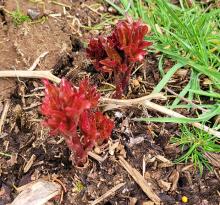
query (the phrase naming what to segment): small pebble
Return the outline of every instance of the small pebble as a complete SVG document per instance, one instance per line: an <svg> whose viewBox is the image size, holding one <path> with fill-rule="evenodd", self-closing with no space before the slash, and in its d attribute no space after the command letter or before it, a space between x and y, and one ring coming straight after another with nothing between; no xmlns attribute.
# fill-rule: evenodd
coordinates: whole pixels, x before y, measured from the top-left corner
<svg viewBox="0 0 220 205"><path fill-rule="evenodd" d="M114 8L110 7L108 8L108 12L112 14L116 14L117 12Z"/></svg>
<svg viewBox="0 0 220 205"><path fill-rule="evenodd" d="M32 20L36 20L42 17L43 16L41 12L39 10L35 9L29 9L27 10L27 14Z"/></svg>

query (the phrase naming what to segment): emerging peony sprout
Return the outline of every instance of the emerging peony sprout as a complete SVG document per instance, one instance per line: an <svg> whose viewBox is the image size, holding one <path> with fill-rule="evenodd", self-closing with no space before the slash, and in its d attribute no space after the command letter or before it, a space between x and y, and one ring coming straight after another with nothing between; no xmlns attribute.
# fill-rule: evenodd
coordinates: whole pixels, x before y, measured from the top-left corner
<svg viewBox="0 0 220 205"><path fill-rule="evenodd" d="M77 165L81 166L85 163L87 159L87 155L88 151L92 150L95 145L102 143L110 137L114 124L113 122L97 110L97 106L100 95L97 91L96 88L90 85L88 79L86 79L80 82L79 89L74 88L71 83L64 79L62 79L60 86L56 86L52 84L47 80L43 81L46 88L45 93L45 97L42 104L41 109L41 113L45 116L44 125L50 128L50 134L53 135L60 134L64 137L67 144L69 148L74 154L74 159Z"/></svg>
<svg viewBox="0 0 220 205"><path fill-rule="evenodd" d="M147 53L146 48L152 44L144 39L145 35L149 32L148 26L144 24L140 21L134 21L130 18L126 19L128 20L119 21L116 25L110 36L106 37L99 36L98 38L94 38L90 40L87 50L87 54L91 59L96 69L104 73L113 73L116 88L115 98L121 98L123 93L128 85L132 68L133 68L134 63L142 61Z"/></svg>

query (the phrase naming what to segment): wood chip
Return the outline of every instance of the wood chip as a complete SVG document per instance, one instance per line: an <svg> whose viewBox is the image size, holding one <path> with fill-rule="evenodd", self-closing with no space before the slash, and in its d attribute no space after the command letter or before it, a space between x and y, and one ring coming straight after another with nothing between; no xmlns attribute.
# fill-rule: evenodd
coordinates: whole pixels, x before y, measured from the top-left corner
<svg viewBox="0 0 220 205"><path fill-rule="evenodd" d="M110 143L109 146L109 154L113 156L115 152L115 151L118 147L119 145L119 141L118 141L114 143Z"/></svg>
<svg viewBox="0 0 220 205"><path fill-rule="evenodd" d="M145 201L147 202L143 202L142 205L154 205L155 203L151 201Z"/></svg>
<svg viewBox="0 0 220 205"><path fill-rule="evenodd" d="M191 169L192 168L194 168L194 164L190 164L185 166L181 169L181 172L184 172Z"/></svg>
<svg viewBox="0 0 220 205"><path fill-rule="evenodd" d="M24 173L27 173L31 167L33 163L36 158L37 157L33 154L29 160L24 167L24 170L23 168Z"/></svg>
<svg viewBox="0 0 220 205"><path fill-rule="evenodd" d="M175 191L177 189L177 185L180 175L178 171L176 170L174 170L169 178L169 179L172 183L172 187L171 187L170 191Z"/></svg>
<svg viewBox="0 0 220 205"><path fill-rule="evenodd" d="M139 136L134 138L132 137L131 136L130 141L128 145L129 147L133 147L135 145L139 144L143 142L146 136L144 135Z"/></svg>
<svg viewBox="0 0 220 205"><path fill-rule="evenodd" d="M18 154L16 153L14 153L10 156L12 157L8 160L7 161L7 166L9 166L10 167L15 165L16 163L17 165L17 158Z"/></svg>
<svg viewBox="0 0 220 205"><path fill-rule="evenodd" d="M158 183L158 184L160 187L161 188L165 191L169 191L171 187L171 183L167 182L163 180L159 180Z"/></svg>
<svg viewBox="0 0 220 205"><path fill-rule="evenodd" d="M10 102L9 100L6 100L4 106L0 120L0 135L2 132L4 123L7 116L8 110L9 110Z"/></svg>
<svg viewBox="0 0 220 205"><path fill-rule="evenodd" d="M138 200L136 199L138 198L132 198L134 197L130 198L129 199L129 205L136 205Z"/></svg>
<svg viewBox="0 0 220 205"><path fill-rule="evenodd" d="M61 192L61 187L59 184L52 182L46 181L42 179L39 180L34 182L32 182L19 188L18 187L18 191L22 191L21 192L15 199L11 204L12 205L44 205L47 201L56 196Z"/></svg>
<svg viewBox="0 0 220 205"><path fill-rule="evenodd" d="M219 153L205 152L205 154L204 154L207 159L208 159L209 163L218 168L220 168L220 154Z"/></svg>
<svg viewBox="0 0 220 205"><path fill-rule="evenodd" d="M104 162L107 156L107 155L104 157L102 157L97 154L93 152L89 151L88 154L90 157L98 161L99 162Z"/></svg>
<svg viewBox="0 0 220 205"><path fill-rule="evenodd" d="M159 197L157 195L148 184L147 182L141 174L126 161L123 157L119 157L119 162L124 169L132 176L135 181L141 188L144 192L154 203L159 205L161 201Z"/></svg>
<svg viewBox="0 0 220 205"><path fill-rule="evenodd" d="M185 78L188 72L188 69L180 69L176 71L174 75L174 77L178 78L182 77L180 78Z"/></svg>

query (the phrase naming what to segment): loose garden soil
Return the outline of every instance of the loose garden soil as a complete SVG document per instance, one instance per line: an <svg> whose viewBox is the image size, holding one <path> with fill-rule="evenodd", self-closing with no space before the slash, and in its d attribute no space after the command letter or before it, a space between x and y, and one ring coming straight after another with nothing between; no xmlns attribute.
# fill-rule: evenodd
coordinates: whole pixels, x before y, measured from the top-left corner
<svg viewBox="0 0 220 205"><path fill-rule="evenodd" d="M220 201L220 170L209 171L205 170L202 177L192 164L182 164L176 165L170 163L182 152L179 148L168 143L170 138L179 134L178 125L170 123L162 124L133 122L132 118L143 116L159 116L157 112L139 107L121 108L107 111L106 114L115 120L116 125L108 144L95 148L94 152L104 158L104 162L99 162L90 157L85 167L76 167L69 159L71 153L66 146L62 137L50 137L47 130L41 124L42 117L39 111L39 107L43 93L41 80L33 79L6 79L0 79L0 114L6 102L10 104L0 137L0 152L10 154L11 156L0 154L0 205L9 204L17 195L16 188L40 178L51 180L57 179L66 189L61 203L52 199L49 204L81 205L86 204L96 199L121 182L127 183L114 194L105 199L99 204L112 205L142 205L151 204L150 200L127 172L118 162L118 156L122 156L135 168L141 173L145 170L143 174L149 184L161 199L162 204L183 204L181 200L182 196L188 196L188 204L205 205L218 205ZM49 1L45 1L43 10L43 5L26 0L18 0L19 8L25 15L29 9L39 10L45 20L32 23L26 22L18 27L13 24L11 16L0 10L0 70L27 70L42 53L48 52L40 61L35 70L50 70L58 77L65 77L77 85L79 80L87 76L96 84L103 96L112 97L113 90L109 76L103 76L95 70L85 55L85 46L89 39L100 32L108 33L110 26L104 26L103 31L93 30L87 30L82 26L92 26L101 22L101 14L116 15L113 9L108 7L97 0L77 1L60 0L61 5L49 3ZM126 98L136 98L149 94L161 79L158 70L158 56L149 53L141 66L132 76ZM168 86L178 93L188 80L189 72L177 73ZM16 10L15 0L0 0L0 5L9 11ZM186 110L177 110L186 116L193 115ZM172 66L172 62L168 58L166 62L167 70ZM93 10L95 4L99 4L99 10ZM161 101L154 101L162 105L167 102ZM64 12L62 4L67 6Z"/></svg>

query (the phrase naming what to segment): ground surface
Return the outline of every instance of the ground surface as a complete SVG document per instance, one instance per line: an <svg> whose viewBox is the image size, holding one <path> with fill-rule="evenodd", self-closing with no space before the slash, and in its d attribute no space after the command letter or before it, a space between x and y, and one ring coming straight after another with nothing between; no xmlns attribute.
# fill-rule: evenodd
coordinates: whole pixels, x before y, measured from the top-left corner
<svg viewBox="0 0 220 205"><path fill-rule="evenodd" d="M66 205L75 204L87 204L100 196L120 182L127 182L117 193L99 204L114 205L119 204L123 205L150 204L149 199L117 161L119 154L123 157L142 174L144 158L146 163L144 176L148 181L150 185L159 196L164 204L181 204L181 197L185 195L189 198L188 204L218 205L220 201L219 191L220 187L220 173L218 169L213 172L205 171L202 177L190 164L172 165L166 160L173 160L181 152L178 148L169 144L169 138L178 134L178 126L170 123L164 124L154 124L134 123L131 118L139 116L142 109L134 108L109 111L108 115L115 119L116 125L109 144L94 150L103 157L107 156L104 162L98 162L91 158L85 168L74 167L69 160L70 153L61 137L52 138L48 136L48 132L42 127L40 122L42 118L38 110L38 106L41 101L42 92L40 88L42 84L39 80L23 79L0 79L0 113L2 112L4 103L9 99L9 109L0 138L0 151L13 155L9 156L0 155L0 205L10 203L17 195L15 187L18 187L38 178L58 179L63 183L67 190L61 203ZM114 11L103 5L98 5L99 10L94 11L92 5L99 3L98 1L73 1L63 0L58 2L66 5L66 13L61 6L46 2L43 9L43 5L26 0L18 0L19 8L25 14L29 8L38 9L46 19L44 22L31 23L25 23L16 27L13 23L11 17L4 12L0 11L0 70L28 70L38 56L45 52L49 52L40 62L35 70L51 70L56 75L60 77L64 76L76 84L87 74L97 85L103 95L110 96L113 92L105 82L111 83L108 79L97 73L86 58L84 46L90 37L98 34L98 30L85 30L82 26L91 26L101 22L101 16L104 12L114 16ZM151 92L159 80L159 74L157 69L158 57L149 53L141 68L132 76L127 96L129 98L135 98ZM175 84L186 85L188 73L176 73L175 77L170 85L175 90ZM16 3L12 0L3 1L0 4L9 11L16 10ZM159 114L148 110L146 114L157 116ZM172 62L167 59L167 70L172 66ZM191 116L186 110L178 110L186 115ZM104 32L108 32L109 26L104 26ZM48 16L48 14L62 14L57 16Z"/></svg>

